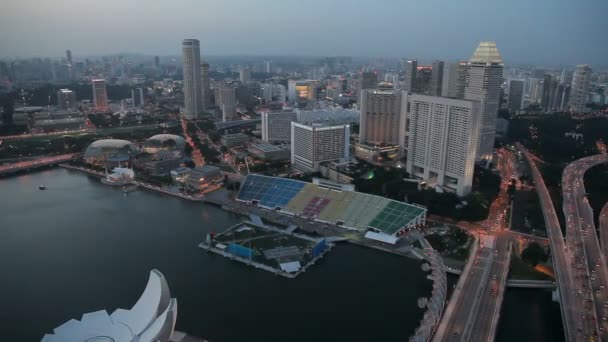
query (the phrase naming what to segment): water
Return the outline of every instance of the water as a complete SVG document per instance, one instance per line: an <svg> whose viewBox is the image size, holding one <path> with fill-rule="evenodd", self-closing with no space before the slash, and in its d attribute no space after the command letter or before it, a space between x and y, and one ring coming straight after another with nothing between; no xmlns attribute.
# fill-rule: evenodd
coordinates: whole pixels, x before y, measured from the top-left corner
<svg viewBox="0 0 608 342"><path fill-rule="evenodd" d="M150 268L157 268L167 277L172 294L178 299L177 329L218 342L227 341L406 341L417 326L423 313L416 305L417 298L430 295L431 284L416 261L342 243L321 261L296 279L287 279L204 252L196 247L208 231L221 231L242 219L214 207L157 194L142 190L125 195L119 189L108 187L84 175L61 168L0 180L0 291L3 295L0 313L0 329L3 341L39 341L43 334L71 318L79 318L83 313L103 309L128 308L135 303L145 286ZM37 190L42 183L48 190Z"/></svg>

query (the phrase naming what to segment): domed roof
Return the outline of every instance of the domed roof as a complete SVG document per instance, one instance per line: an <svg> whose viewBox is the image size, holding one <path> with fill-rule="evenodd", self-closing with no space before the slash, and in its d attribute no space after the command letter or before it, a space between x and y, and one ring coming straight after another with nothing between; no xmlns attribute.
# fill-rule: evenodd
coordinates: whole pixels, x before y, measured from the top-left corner
<svg viewBox="0 0 608 342"><path fill-rule="evenodd" d="M169 134L158 134L147 139L144 143L144 150L149 153L155 153L161 150L183 150L187 141L182 137L177 135Z"/></svg>
<svg viewBox="0 0 608 342"><path fill-rule="evenodd" d="M135 156L139 151L136 145L129 141L117 139L101 139L103 140L98 140L89 145L85 151L84 156L85 159L94 158L100 158L108 160L115 160L117 161L128 160Z"/></svg>

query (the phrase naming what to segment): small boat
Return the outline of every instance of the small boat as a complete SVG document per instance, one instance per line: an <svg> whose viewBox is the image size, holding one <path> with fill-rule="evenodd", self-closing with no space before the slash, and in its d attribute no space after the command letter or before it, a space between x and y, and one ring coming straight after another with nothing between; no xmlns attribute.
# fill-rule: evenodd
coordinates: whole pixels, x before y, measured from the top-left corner
<svg viewBox="0 0 608 342"><path fill-rule="evenodd" d="M37 188L39 188L39 190L44 190L47 188L43 185L41 185Z"/></svg>

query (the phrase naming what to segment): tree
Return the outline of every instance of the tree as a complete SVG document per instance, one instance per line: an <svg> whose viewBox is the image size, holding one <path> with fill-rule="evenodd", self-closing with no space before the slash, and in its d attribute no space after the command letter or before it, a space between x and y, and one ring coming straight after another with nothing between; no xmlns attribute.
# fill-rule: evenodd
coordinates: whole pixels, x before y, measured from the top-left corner
<svg viewBox="0 0 608 342"><path fill-rule="evenodd" d="M549 259L543 247L539 244L535 242L531 242L524 250L521 255L522 260L532 265L533 267L537 265L541 262L545 262Z"/></svg>

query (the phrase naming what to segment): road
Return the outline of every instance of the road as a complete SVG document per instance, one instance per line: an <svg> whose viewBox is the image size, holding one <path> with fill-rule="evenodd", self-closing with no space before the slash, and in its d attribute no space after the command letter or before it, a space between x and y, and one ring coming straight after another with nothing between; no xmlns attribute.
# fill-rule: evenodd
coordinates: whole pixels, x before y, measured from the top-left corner
<svg viewBox="0 0 608 342"><path fill-rule="evenodd" d="M4 165L0 165L0 175L4 175L13 173L21 171L60 163L68 161L72 159L76 154L65 154L56 156L40 158L33 160L25 161L9 164Z"/></svg>
<svg viewBox="0 0 608 342"><path fill-rule="evenodd" d="M503 232L497 234L494 250L494 257L491 263L488 276L483 284L483 288L480 295L481 299L476 314L476 319L473 323L470 332L467 336L466 341L493 341L495 337L501 306L503 300L509 268L511 252L511 247L509 235Z"/></svg>
<svg viewBox="0 0 608 342"><path fill-rule="evenodd" d="M600 164L608 162L608 155L602 154L580 159L570 164L565 168L562 176L563 208L566 221L566 233L569 252L572 256L571 264L573 272L574 293L579 297L578 302L582 309L579 326L586 338L598 335L602 341L608 339L606 332L608 328L608 290L606 286L608 282L608 271L605 256L602 252L596 232L593 212L587 198L584 183L584 174L588 169Z"/></svg>
<svg viewBox="0 0 608 342"><path fill-rule="evenodd" d="M536 164L539 159L531 153L522 145L518 143L516 143L517 149L523 154L529 165L533 180L534 181L541 205L552 252L552 258L557 284L565 336L567 341L574 341L581 340L582 336L577 330L580 325L583 328L580 323L580 319L582 315L582 309L580 306L580 299L575 296L575 289L572 285L572 279L570 269L570 258L566 252L566 246L555 208L543 178ZM588 326L584 334L589 334L593 332Z"/></svg>
<svg viewBox="0 0 608 342"><path fill-rule="evenodd" d="M605 257L608 255L608 201L603 207L600 214L599 218L600 230L600 238L603 252Z"/></svg>

